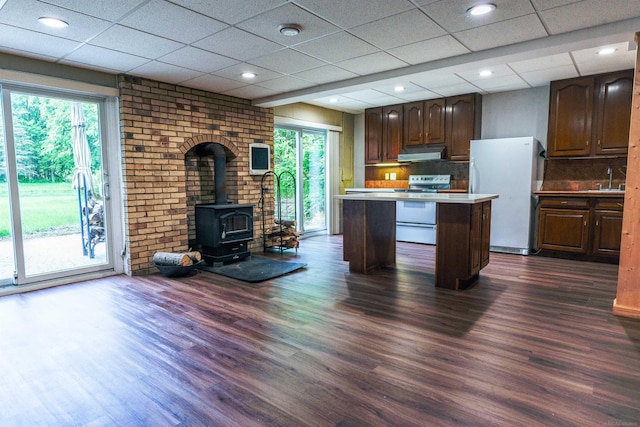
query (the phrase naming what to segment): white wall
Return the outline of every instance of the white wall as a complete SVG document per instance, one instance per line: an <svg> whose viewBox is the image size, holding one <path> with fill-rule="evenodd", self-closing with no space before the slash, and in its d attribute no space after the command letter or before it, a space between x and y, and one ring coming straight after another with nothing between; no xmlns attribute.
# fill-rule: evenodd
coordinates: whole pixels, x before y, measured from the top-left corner
<svg viewBox="0 0 640 427"><path fill-rule="evenodd" d="M530 89L505 92L495 94L483 95L482 116L482 139L515 137L534 136L546 149L547 139L549 96L549 85Z"/></svg>

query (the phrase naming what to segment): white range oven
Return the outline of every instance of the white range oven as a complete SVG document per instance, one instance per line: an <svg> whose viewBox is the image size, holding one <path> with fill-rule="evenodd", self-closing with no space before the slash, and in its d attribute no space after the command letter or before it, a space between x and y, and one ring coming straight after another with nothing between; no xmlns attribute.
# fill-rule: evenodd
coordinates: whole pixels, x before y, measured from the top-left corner
<svg viewBox="0 0 640 427"><path fill-rule="evenodd" d="M415 243L432 244L436 244L436 202L407 201L396 201L396 240ZM434 193L440 190L451 189L451 175L409 175L409 188L405 189L399 189L393 190L399 192L429 192Z"/></svg>

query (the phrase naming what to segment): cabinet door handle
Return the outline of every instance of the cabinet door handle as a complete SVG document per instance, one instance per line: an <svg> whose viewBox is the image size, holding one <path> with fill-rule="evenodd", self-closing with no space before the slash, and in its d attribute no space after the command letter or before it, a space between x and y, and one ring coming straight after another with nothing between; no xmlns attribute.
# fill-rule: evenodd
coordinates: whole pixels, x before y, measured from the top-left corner
<svg viewBox="0 0 640 427"><path fill-rule="evenodd" d="M585 219L584 223L584 227L588 226L587 225L587 221Z"/></svg>
<svg viewBox="0 0 640 427"><path fill-rule="evenodd" d="M561 204L566 204L569 202L565 201L561 201Z"/></svg>
<svg viewBox="0 0 640 427"><path fill-rule="evenodd" d="M597 228L599 226L599 222L597 219L595 224Z"/></svg>
<svg viewBox="0 0 640 427"><path fill-rule="evenodd" d="M586 146L589 146L589 140L586 141Z"/></svg>
<svg viewBox="0 0 640 427"><path fill-rule="evenodd" d="M601 140L598 140L598 146L602 145L601 144Z"/></svg>

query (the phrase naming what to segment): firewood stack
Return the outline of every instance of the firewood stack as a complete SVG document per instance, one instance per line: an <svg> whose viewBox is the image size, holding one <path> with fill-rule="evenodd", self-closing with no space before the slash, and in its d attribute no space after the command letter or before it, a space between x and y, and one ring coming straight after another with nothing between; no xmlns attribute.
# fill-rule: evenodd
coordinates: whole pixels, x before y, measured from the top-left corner
<svg viewBox="0 0 640 427"><path fill-rule="evenodd" d="M265 247L280 247L289 249L291 248L299 248L299 234L296 229L296 221L286 220L277 220L276 218L274 226L266 230L265 237Z"/></svg>

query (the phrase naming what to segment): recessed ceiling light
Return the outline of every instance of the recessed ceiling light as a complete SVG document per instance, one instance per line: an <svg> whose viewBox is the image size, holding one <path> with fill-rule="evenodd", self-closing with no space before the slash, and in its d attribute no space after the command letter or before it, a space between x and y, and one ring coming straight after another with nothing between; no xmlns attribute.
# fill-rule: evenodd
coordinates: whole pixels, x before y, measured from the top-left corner
<svg viewBox="0 0 640 427"><path fill-rule="evenodd" d="M479 76L482 77L488 77L492 75L492 71L490 70L483 70L479 72Z"/></svg>
<svg viewBox="0 0 640 427"><path fill-rule="evenodd" d="M301 32L302 28L298 25L294 24L283 24L278 27L280 33L285 36L292 37L297 35Z"/></svg>
<svg viewBox="0 0 640 427"><path fill-rule="evenodd" d="M466 12L471 15L476 16L487 14L496 9L496 5L491 3L487 3L483 4L478 4L469 8Z"/></svg>
<svg viewBox="0 0 640 427"><path fill-rule="evenodd" d="M252 72L243 72L242 75L243 78L248 79L252 79L256 77L256 74Z"/></svg>
<svg viewBox="0 0 640 427"><path fill-rule="evenodd" d="M394 89L395 92L403 92L405 89L405 87L398 85L400 86L395 86Z"/></svg>
<svg viewBox="0 0 640 427"><path fill-rule="evenodd" d="M616 50L615 48L611 47L606 47L608 48L603 48L598 51L597 53L600 55L609 55L615 52Z"/></svg>
<svg viewBox="0 0 640 427"><path fill-rule="evenodd" d="M52 28L64 28L69 26L70 25L66 22L62 20L56 18L48 17L41 17L37 19L40 20L38 21L45 25Z"/></svg>

